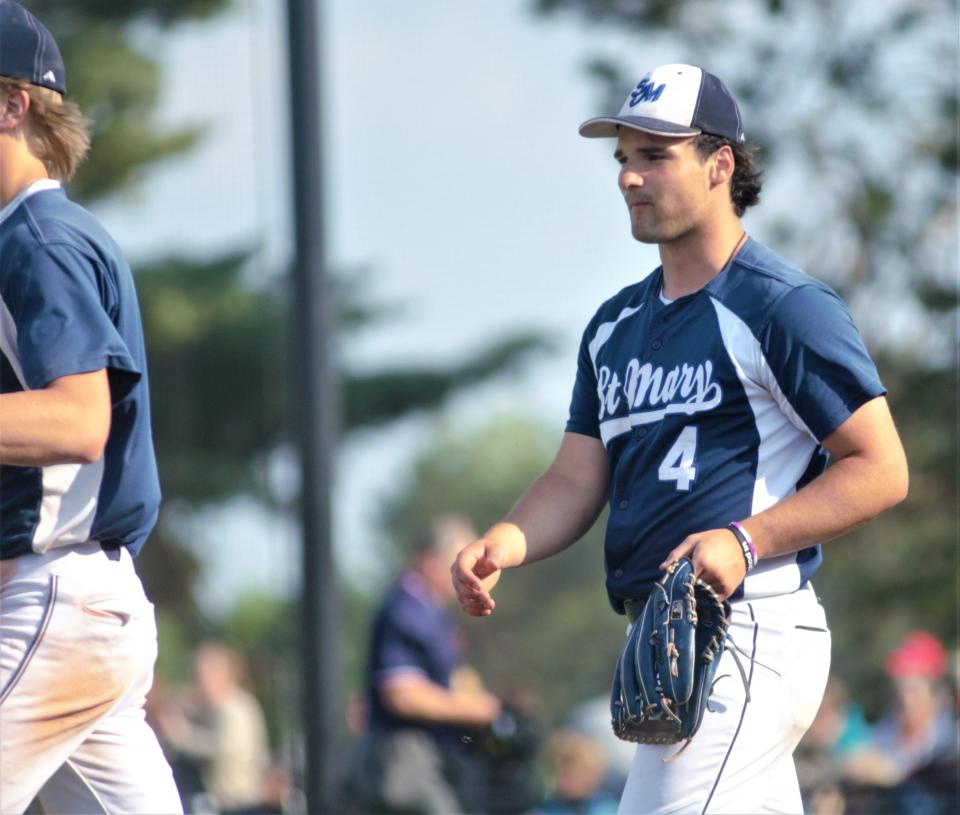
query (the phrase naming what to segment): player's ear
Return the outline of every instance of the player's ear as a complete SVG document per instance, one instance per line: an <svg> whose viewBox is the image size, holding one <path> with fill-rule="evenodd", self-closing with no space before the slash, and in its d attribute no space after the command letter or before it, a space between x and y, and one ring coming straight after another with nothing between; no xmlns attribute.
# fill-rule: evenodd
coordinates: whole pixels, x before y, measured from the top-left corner
<svg viewBox="0 0 960 815"><path fill-rule="evenodd" d="M14 87L0 88L0 132L11 132L22 126L26 120L30 105L30 97L27 91L21 88Z"/></svg>
<svg viewBox="0 0 960 815"><path fill-rule="evenodd" d="M735 169L735 161L731 147L725 144L716 150L709 160L710 164L710 181L715 187L731 180Z"/></svg>

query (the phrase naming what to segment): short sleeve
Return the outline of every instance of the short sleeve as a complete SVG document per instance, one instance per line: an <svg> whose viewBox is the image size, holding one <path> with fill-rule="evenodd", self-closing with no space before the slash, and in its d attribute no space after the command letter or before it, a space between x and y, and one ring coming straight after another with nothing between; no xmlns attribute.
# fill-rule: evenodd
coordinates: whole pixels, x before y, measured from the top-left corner
<svg viewBox="0 0 960 815"><path fill-rule="evenodd" d="M400 672L411 672L426 673L424 666L424 648L413 632L407 629L395 619L389 619L383 629L378 656L376 673L379 680Z"/></svg>
<svg viewBox="0 0 960 815"><path fill-rule="evenodd" d="M582 338L578 355L576 376L571 401L566 431L600 438L599 420L600 410L596 374L591 356L589 352L588 339L591 333L589 325Z"/></svg>
<svg viewBox="0 0 960 815"><path fill-rule="evenodd" d="M837 295L825 287L803 286L791 291L779 301L761 338L763 352L779 387L795 412L819 441L832 433L863 404L885 393L876 368L846 307Z"/></svg>
<svg viewBox="0 0 960 815"><path fill-rule="evenodd" d="M24 378L31 389L43 388L59 377L104 369L109 369L114 399L119 400L139 379L141 374L108 312L116 299L116 293L108 277L102 273L95 262L73 247L62 244L45 244L24 255L23 269L12 277L19 283L17 296L10 298L11 314L17 327L17 341Z"/></svg>

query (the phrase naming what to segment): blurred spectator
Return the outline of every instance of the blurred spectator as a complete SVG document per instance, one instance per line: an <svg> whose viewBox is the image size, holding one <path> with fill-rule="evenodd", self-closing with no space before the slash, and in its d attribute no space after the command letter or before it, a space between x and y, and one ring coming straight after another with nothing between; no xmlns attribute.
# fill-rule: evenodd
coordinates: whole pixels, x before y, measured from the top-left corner
<svg viewBox="0 0 960 815"><path fill-rule="evenodd" d="M607 766L602 749L596 742L584 733L571 729L557 731L549 740L548 746L553 792L536 810L537 815L614 815L618 812L619 796L604 788L604 781L607 775Z"/></svg>
<svg viewBox="0 0 960 815"><path fill-rule="evenodd" d="M861 706L849 698L849 692L844 682L838 678L831 678L827 684L821 706L813 722L804 737L802 744L827 754L833 758L844 756L865 744L870 739L870 728Z"/></svg>
<svg viewBox="0 0 960 815"><path fill-rule="evenodd" d="M948 697L942 681L946 673L947 661L945 648L936 638L925 632L915 631L908 635L902 644L889 655L885 669L893 684L894 700L893 709L878 722L867 745L850 756L845 763L846 774L852 781L883 786L892 786L902 782L915 771L939 760L952 758L956 753L956 724L952 702Z"/></svg>
<svg viewBox="0 0 960 815"><path fill-rule="evenodd" d="M449 569L459 548L475 539L475 531L461 518L447 517L438 519L416 536L409 564L387 591L375 616L370 639L367 685L367 731L356 754L347 789L354 805L373 812L440 813L447 815L467 811L474 802L460 800L457 793L457 775L464 767L464 741L472 741L474 734L497 719L502 709L499 700L484 689L477 674L455 673L461 662L461 637L446 607L454 598Z"/></svg>
<svg viewBox="0 0 960 815"><path fill-rule="evenodd" d="M164 742L180 754L198 761L205 791L211 796L204 805L222 813L267 812L273 807L264 800L266 792L265 782L270 765L270 756L264 716L258 701L243 685L246 672L242 657L236 650L220 643L208 643L198 647L193 660L193 688L190 697L179 704L155 704L154 715Z"/></svg>
<svg viewBox="0 0 960 815"><path fill-rule="evenodd" d="M947 656L943 645L929 633L915 631L908 635L900 646L889 655L885 669L892 683L893 703L891 710L877 723L867 744L854 752L843 762L846 777L845 792L849 813L902 812L912 815L943 815L958 812L958 780L960 776L954 699L946 691Z"/></svg>
<svg viewBox="0 0 960 815"><path fill-rule="evenodd" d="M861 706L849 698L849 692L843 681L834 677L828 681L818 713L797 749L795 756L798 778L803 796L810 810L820 815L838 815L844 811L841 786L843 779L843 760L869 742L871 730Z"/></svg>
<svg viewBox="0 0 960 815"><path fill-rule="evenodd" d="M611 725L610 704L609 692L578 703L570 712L566 720L567 726L586 734L601 747L608 769L605 786L620 796L629 773L636 749L635 744L621 740L615 735Z"/></svg>

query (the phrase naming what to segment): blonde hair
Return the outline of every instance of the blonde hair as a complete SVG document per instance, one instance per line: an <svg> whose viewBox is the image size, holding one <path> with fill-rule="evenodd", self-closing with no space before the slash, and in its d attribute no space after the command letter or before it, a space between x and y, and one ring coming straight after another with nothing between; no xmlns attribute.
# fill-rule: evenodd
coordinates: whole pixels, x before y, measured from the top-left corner
<svg viewBox="0 0 960 815"><path fill-rule="evenodd" d="M82 114L76 103L65 99L56 91L31 84L23 80L0 76L0 97L6 97L11 91L18 89L27 91L30 101L25 137L31 153L43 163L50 177L63 182L71 180L90 148L89 121Z"/></svg>

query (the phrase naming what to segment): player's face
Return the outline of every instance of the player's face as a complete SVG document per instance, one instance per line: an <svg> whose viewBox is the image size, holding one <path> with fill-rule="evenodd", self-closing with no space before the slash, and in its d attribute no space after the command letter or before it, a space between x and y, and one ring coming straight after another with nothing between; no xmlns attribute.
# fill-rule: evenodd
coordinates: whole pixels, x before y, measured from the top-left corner
<svg viewBox="0 0 960 815"><path fill-rule="evenodd" d="M708 163L701 162L692 137L672 138L657 136L622 127L614 156L620 165L619 186L629 210L632 234L635 239L647 243L669 243L695 230L708 215L710 185Z"/></svg>

